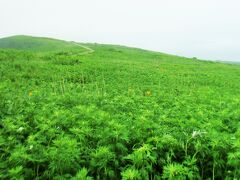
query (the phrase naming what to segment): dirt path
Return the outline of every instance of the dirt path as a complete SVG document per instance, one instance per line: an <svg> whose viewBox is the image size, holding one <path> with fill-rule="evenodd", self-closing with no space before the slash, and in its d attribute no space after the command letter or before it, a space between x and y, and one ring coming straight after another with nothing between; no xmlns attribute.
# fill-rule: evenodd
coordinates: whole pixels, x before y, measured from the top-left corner
<svg viewBox="0 0 240 180"><path fill-rule="evenodd" d="M81 55L90 54L94 52L94 50L86 46L79 43L73 42L74 44L81 47L87 51L80 53L78 54Z"/></svg>

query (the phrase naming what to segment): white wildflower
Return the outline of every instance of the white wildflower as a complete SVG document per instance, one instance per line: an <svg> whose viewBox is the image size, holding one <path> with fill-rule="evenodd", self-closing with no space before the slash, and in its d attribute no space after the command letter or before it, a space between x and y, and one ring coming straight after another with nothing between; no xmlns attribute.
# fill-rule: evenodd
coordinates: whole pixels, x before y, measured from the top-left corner
<svg viewBox="0 0 240 180"><path fill-rule="evenodd" d="M30 145L29 149L32 150L33 149L33 145Z"/></svg>

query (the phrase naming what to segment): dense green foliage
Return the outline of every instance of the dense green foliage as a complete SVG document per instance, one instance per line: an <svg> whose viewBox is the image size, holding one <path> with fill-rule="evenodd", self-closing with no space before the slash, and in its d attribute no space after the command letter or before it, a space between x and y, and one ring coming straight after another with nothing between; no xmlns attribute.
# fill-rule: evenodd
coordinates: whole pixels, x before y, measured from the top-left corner
<svg viewBox="0 0 240 180"><path fill-rule="evenodd" d="M58 53L49 54L15 50L0 50L0 179L71 179L138 179L231 179L240 177L240 66L217 63L190 59L125 47L93 44L88 44L95 52L87 55Z"/></svg>

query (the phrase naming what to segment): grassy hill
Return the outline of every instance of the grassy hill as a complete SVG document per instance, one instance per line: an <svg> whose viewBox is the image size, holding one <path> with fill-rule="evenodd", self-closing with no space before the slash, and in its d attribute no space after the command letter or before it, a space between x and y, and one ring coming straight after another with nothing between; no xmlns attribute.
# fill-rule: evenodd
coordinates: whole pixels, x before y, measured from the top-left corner
<svg viewBox="0 0 240 180"><path fill-rule="evenodd" d="M49 38L39 37L26 36L22 35L17 35L19 36L14 36L0 39L0 48L9 49L14 49L30 51L39 52L63 51L76 50L80 50L81 48L75 44L70 42L66 42L66 41ZM82 51L84 50L83 48Z"/></svg>
<svg viewBox="0 0 240 180"><path fill-rule="evenodd" d="M48 48L39 48L33 41L34 47L24 47L28 37L22 37L17 43L9 44L7 49L0 49L0 179L34 178L45 179L154 179L232 179L240 177L240 66L236 65L197 60L120 46L93 44L84 44L94 50L90 53L84 54L51 53L39 55L40 49L46 52ZM15 42L19 37L13 37L11 41ZM8 38L0 41L5 41L9 42Z"/></svg>

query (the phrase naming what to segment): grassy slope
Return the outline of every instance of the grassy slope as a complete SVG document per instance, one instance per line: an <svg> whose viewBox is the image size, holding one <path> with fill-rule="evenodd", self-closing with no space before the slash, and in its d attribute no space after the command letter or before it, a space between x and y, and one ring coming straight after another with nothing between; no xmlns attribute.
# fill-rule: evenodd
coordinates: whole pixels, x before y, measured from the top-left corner
<svg viewBox="0 0 240 180"><path fill-rule="evenodd" d="M86 55L32 57L27 60L23 52L3 50L0 51L0 114L2 130L0 128L2 147L12 154L4 153L4 162L0 173L10 177L6 170L16 167L16 164L23 167L21 174L28 177L40 175L44 178L51 178L60 174L76 174L81 167L86 167L89 171L88 175L114 178L129 177L131 173L141 177L151 176L174 177L173 174L185 177L213 177L217 178L237 176L239 161L235 157L239 151L238 141L240 133L239 123L240 113L240 66L220 63L200 61L153 52L118 46L87 44L96 52ZM24 128L23 132L19 132L20 127ZM25 169L32 169L32 174ZM35 171L40 166L40 172ZM233 161L228 159L232 155ZM29 152L29 146L33 148ZM197 136L194 132L198 132Z"/></svg>
<svg viewBox="0 0 240 180"><path fill-rule="evenodd" d="M21 35L17 35L19 36L14 36L0 39L0 48L9 49L14 49L30 51L37 52L44 52L61 51L78 50L78 51L82 48L70 42L49 38L34 37ZM84 51L84 49L81 50Z"/></svg>

